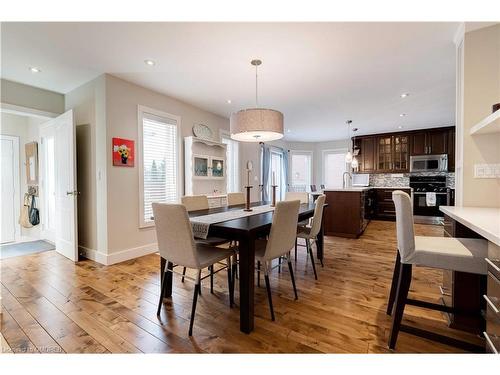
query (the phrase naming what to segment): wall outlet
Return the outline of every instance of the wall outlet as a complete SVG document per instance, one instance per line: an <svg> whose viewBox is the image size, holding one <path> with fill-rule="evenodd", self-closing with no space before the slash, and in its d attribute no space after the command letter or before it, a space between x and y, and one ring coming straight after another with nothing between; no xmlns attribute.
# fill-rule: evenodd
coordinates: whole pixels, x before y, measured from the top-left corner
<svg viewBox="0 0 500 375"><path fill-rule="evenodd" d="M475 164L474 167L474 178L500 178L500 164Z"/></svg>

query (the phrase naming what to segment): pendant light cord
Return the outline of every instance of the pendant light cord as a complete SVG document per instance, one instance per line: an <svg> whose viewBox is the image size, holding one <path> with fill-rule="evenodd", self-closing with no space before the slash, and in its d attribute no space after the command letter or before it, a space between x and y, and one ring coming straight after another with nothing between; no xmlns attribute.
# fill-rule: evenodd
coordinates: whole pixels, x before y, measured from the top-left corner
<svg viewBox="0 0 500 375"><path fill-rule="evenodd" d="M256 107L258 107L258 65L255 65L255 78L256 76L255 85L255 97Z"/></svg>

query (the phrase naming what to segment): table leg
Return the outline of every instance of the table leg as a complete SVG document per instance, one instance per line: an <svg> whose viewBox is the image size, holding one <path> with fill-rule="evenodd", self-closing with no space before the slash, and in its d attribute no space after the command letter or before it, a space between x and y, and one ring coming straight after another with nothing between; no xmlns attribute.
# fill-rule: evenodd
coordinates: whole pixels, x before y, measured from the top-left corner
<svg viewBox="0 0 500 375"><path fill-rule="evenodd" d="M240 332L249 333L254 329L254 285L255 251L255 239L251 237L241 238L239 244L239 266L240 270L239 274L240 290Z"/></svg>

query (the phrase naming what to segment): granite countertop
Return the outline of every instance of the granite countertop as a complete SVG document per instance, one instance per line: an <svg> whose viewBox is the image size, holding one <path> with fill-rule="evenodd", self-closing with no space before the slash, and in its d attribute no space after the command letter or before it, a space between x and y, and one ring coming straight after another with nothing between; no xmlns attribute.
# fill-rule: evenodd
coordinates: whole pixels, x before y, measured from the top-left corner
<svg viewBox="0 0 500 375"><path fill-rule="evenodd" d="M491 242L500 247L500 208L474 207L442 206L438 207L443 213L479 234Z"/></svg>

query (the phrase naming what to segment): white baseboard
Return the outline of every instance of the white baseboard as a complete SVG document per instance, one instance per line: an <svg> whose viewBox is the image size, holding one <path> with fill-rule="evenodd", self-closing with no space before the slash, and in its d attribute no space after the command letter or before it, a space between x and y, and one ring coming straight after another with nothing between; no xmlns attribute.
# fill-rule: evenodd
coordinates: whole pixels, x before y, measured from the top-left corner
<svg viewBox="0 0 500 375"><path fill-rule="evenodd" d="M90 249L79 245L79 254L84 257L91 260L104 265L110 265L122 262L128 260L136 258L153 253L157 252L158 248L156 243L146 245L134 248L127 249L109 254L102 253L94 249Z"/></svg>

